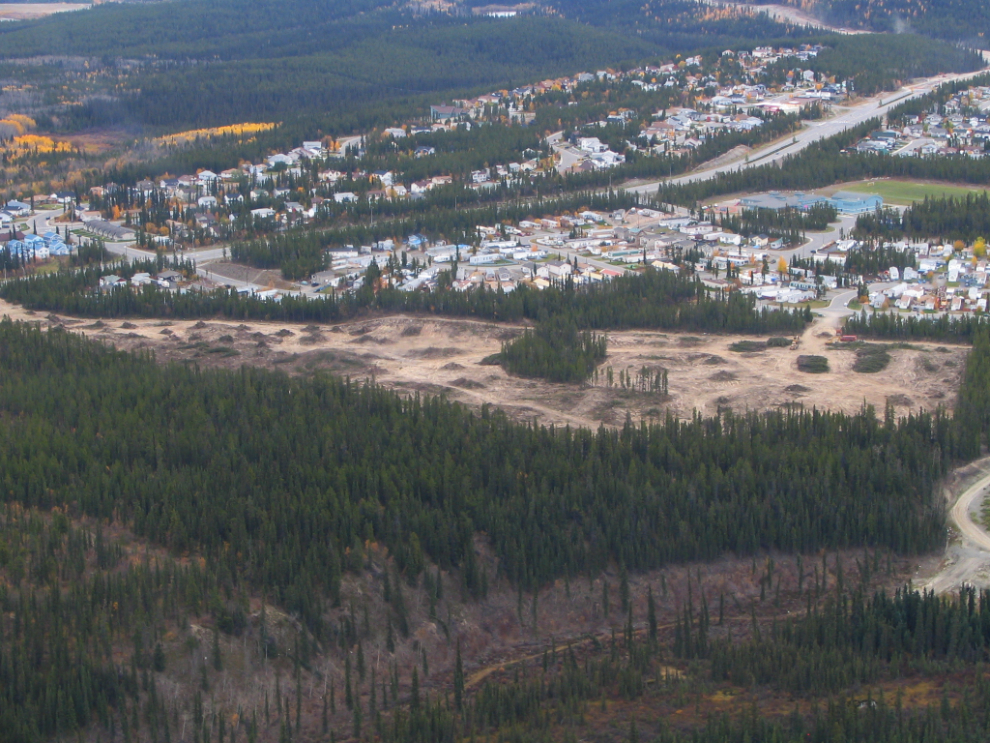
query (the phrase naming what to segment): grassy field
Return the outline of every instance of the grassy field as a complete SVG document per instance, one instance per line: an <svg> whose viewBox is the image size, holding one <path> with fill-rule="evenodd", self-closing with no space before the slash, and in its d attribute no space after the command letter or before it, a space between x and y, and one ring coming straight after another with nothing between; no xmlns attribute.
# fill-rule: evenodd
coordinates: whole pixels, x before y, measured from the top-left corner
<svg viewBox="0 0 990 743"><path fill-rule="evenodd" d="M899 181L895 180L879 180L845 185L835 188L839 190L881 195L885 203L905 205L922 200L926 197L964 196L969 193L977 193L986 189L975 187L956 186L945 184Z"/></svg>

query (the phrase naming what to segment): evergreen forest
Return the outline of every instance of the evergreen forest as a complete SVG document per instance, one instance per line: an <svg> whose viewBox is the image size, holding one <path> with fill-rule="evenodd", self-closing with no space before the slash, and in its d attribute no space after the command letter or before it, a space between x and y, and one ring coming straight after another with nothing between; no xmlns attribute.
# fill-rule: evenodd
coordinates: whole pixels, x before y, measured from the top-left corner
<svg viewBox="0 0 990 743"><path fill-rule="evenodd" d="M112 740L286 740L298 735L334 740L343 716L342 738L394 741L460 740L478 734L545 740L555 725L573 731L604 696L672 705L723 684L828 700L783 720L751 711L737 718L711 713L693 733L665 723L651 732L656 740L831 740L838 729L851 740L957 740L978 724L986 690L978 684L961 697L906 711L881 695L863 708L843 700L852 687L967 672L985 656L990 630L990 595L969 590L943 599L907 589L890 596L865 591L885 560L932 550L944 542L944 513L936 498L936 484L954 463L976 457L990 430L990 332L975 331L955 417L940 411L907 415L786 410L635 424L597 432L517 424L487 407L477 413L439 398L401 397L372 384L257 370L207 371L115 351L64 331L43 331L7 320L0 323L0 473L0 572L0 669L4 739L36 742L93 726ZM389 658L410 635L411 598L424 590L429 614L439 620L445 582L467 602L484 602L494 584L509 584L530 593L534 623L540 588L599 574L611 565L621 567L612 638L583 648L547 647L540 672L467 686L459 644L447 694L424 691L430 660L369 671L362 644L378 633ZM672 624L659 627L653 589L631 600L631 575L686 562L714 560L728 553L766 562L752 614L690 580ZM249 637L253 655L286 670L264 705L221 712L212 686ZM211 626L194 663L200 686L180 701L164 682L169 668L184 661L168 627L184 627L191 617L207 617ZM350 583L363 574L372 549L386 550L390 566L376 580L385 602L384 626L356 618ZM341 687L305 702L319 733L302 723L303 686L326 657L345 658ZM793 617L772 623L783 576L766 553L798 556L784 594L807 605ZM867 549L854 575L826 553L853 547ZM111 534L121 523L147 544L142 556ZM273 635L276 610L298 618L293 630ZM495 563L478 555L478 534L491 546ZM611 616L608 582L604 582L600 610ZM621 739L638 739L635 717ZM250 609L251 595L261 591L260 614ZM826 554L820 567L800 556Z"/></svg>
<svg viewBox="0 0 990 743"><path fill-rule="evenodd" d="M779 311L758 307L754 297L735 293L711 292L696 278L650 268L640 274L627 274L597 285L578 287L569 282L543 290L521 286L511 293L479 287L478 291L460 292L448 284L429 294L378 286L381 275L375 263L370 266L360 290L317 300L287 296L278 301L237 294L234 290L176 293L151 285L136 287L124 285L107 292L97 289L100 276L106 273L97 266L9 282L0 287L0 297L32 309L97 318L154 317L184 319L220 316L228 319L336 323L375 313L422 313L506 322L539 321L547 317L569 323L582 330L641 328L756 334L792 333L801 330L811 319L807 311ZM160 259L121 264L115 270L125 279L140 271L154 271L169 267L192 273L192 264Z"/></svg>

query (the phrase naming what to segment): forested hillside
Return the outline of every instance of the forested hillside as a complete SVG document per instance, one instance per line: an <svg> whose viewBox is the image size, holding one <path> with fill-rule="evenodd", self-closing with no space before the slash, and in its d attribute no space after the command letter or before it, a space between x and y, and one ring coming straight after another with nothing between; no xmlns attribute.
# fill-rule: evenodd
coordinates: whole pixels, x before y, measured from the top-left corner
<svg viewBox="0 0 990 743"><path fill-rule="evenodd" d="M639 570L669 561L709 558L727 550L746 553L772 546L790 551L859 544L882 544L900 551L926 550L941 540L942 515L931 501L931 487L955 456L970 455L979 439L979 429L962 436L943 413L921 414L897 423L865 414L770 413L625 428L622 432L552 432L513 425L492 412L479 417L439 400L403 400L384 390L325 379L301 382L250 369L234 374L155 366L152 360L114 353L64 333L45 334L7 323L2 327L4 445L1 456L8 500L45 508L71 503L76 511L98 517L125 513L137 532L176 550L195 549L270 588L319 632L321 595L334 595L353 541L372 537L388 546L403 571L420 571L425 556L448 568L470 559L469 541L476 530L488 533L512 580L533 587L557 576L601 569L611 559ZM835 459L816 455L821 440L830 440ZM834 517L825 522L811 517L825 503ZM392 452L384 469L375 452ZM688 505L699 498L710 502L706 509ZM567 516L574 508L583 515L579 522ZM536 516L524 503L541 503ZM503 452L495 461L482 452Z"/></svg>
<svg viewBox="0 0 990 743"><path fill-rule="evenodd" d="M628 574L677 562L774 551L805 553L857 545L911 554L943 543L943 515L934 498L935 483L955 460L975 456L990 425L990 338L979 333L967 366L959 417L923 413L905 418L785 411L625 426L619 431L552 430L516 424L485 408L479 415L440 399L400 397L383 389L325 378L295 379L264 371L208 372L117 352L62 331L45 332L4 321L0 328L0 470L3 474L0 568L11 581L0 588L0 669L5 732L11 741L34 741L96 723L114 739L132 740L143 729L155 739L187 739L178 710L198 740L226 739L225 725L251 740L285 738L300 730L301 678L330 647L357 648L357 668L347 654L345 695L323 694L324 721L345 701L354 737L398 741L454 740L470 732L541 724L543 705L563 701L573 723L580 706L607 693L638 699L669 659L710 659L712 678L800 693L827 693L896 673L904 651L927 659L923 673L942 672L936 662L969 661L986 647L988 600L952 602L909 596L848 604L840 566L800 570L798 591L807 577L809 616L742 645L722 642L705 593L678 614L668 652L660 641L650 595L645 625L629 603ZM388 652L409 630L404 585L422 585L435 603L442 585L431 564L460 577L464 597L482 598L497 579L528 590L621 565L620 606L627 617L624 637L582 668L565 653L544 656L544 680L492 683L466 699L459 650L452 702L421 699L415 670L401 682L388 663L367 695L351 694L367 671L359 619L327 621L347 581L362 574L370 545L385 547L396 573L385 581ZM204 697L224 665L225 648L249 626L260 631L259 654L279 654L295 671L270 705L204 714ZM179 662L168 627L205 612L213 625L212 645L195 663L202 689L179 698L160 685L166 664ZM126 524L137 536L176 555L200 554L206 562L176 563L162 555L122 565L123 547L102 535L100 524ZM288 647L267 638L265 614L246 617L247 596L258 590L301 621ZM724 740L778 723L751 718L737 723L713 718L708 740ZM498 575L480 563L475 542L480 535L497 557ZM781 594L770 562L760 584ZM837 600L815 611L829 587L829 571ZM125 640L130 665L112 650ZM857 716L832 719L829 724L856 725Z"/></svg>
<svg viewBox="0 0 990 743"><path fill-rule="evenodd" d="M587 7L590 16L542 10L512 19L414 12L380 0L354 0L342 3L319 0L263 0L246 5L236 0L178 0L166 3L124 5L111 2L83 11L0 28L0 58L19 59L48 55L56 47L60 54L90 57L111 65L110 76L123 84L100 96L86 96L81 105L67 109L62 116L65 127L141 124L172 129L246 121L283 120L315 115L324 125L331 116L333 132L394 122L393 105L424 107L456 91L514 86L553 76L706 47L720 47L748 39L785 37L790 29L764 19L699 21L703 6L678 0L657 0L648 13L631 2L625 12L602 2ZM116 67L116 57L129 62Z"/></svg>

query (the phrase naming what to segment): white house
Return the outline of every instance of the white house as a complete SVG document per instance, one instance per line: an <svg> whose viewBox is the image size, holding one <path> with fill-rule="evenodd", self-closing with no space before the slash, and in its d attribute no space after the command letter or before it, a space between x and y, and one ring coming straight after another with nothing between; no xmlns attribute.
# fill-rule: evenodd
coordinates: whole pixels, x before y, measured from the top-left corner
<svg viewBox="0 0 990 743"><path fill-rule="evenodd" d="M582 137L578 139L578 148L584 152L593 153L601 153L607 151L607 146L602 143L597 137Z"/></svg>

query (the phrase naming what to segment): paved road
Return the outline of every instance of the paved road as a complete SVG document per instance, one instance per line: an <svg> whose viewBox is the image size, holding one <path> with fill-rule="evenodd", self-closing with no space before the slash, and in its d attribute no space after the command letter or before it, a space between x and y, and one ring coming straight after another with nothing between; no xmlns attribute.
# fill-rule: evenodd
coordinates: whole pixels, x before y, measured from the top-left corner
<svg viewBox="0 0 990 743"><path fill-rule="evenodd" d="M252 283L215 274L210 270L210 264L224 259L225 247L217 247L185 251L180 254L182 258L192 260L196 265L197 273L205 278L238 288L260 288ZM136 247L134 243L112 242L104 242L107 250L130 261L151 258L155 256L154 252Z"/></svg>
<svg viewBox="0 0 990 743"><path fill-rule="evenodd" d="M815 232L807 233L808 242L795 248L767 251L769 257L773 262L782 257L789 261L792 256L800 258L811 258L813 254L823 249L825 245L839 240L843 233L848 236L856 225L856 215L842 215L837 222L831 223L828 230L821 232Z"/></svg>
<svg viewBox="0 0 990 743"><path fill-rule="evenodd" d="M826 317L845 317L856 313L850 309L846 306L852 299L856 298L857 293L857 289L852 289L840 293L834 296L827 307L817 311Z"/></svg>
<svg viewBox="0 0 990 743"><path fill-rule="evenodd" d="M868 99L854 106L845 109L837 115L825 121L815 122L795 134L792 141L785 144L769 145L750 155L749 160L739 161L716 167L704 169L670 179L665 179L626 189L630 193L654 194L661 183L682 184L709 179L718 174L734 172L761 165L778 162L787 156L796 154L810 145L858 125L871 118L880 117L891 108L907 100L924 95L940 85L953 81L967 79L985 71L980 70L972 73L944 75L924 80L893 93L886 93L880 98Z"/></svg>

